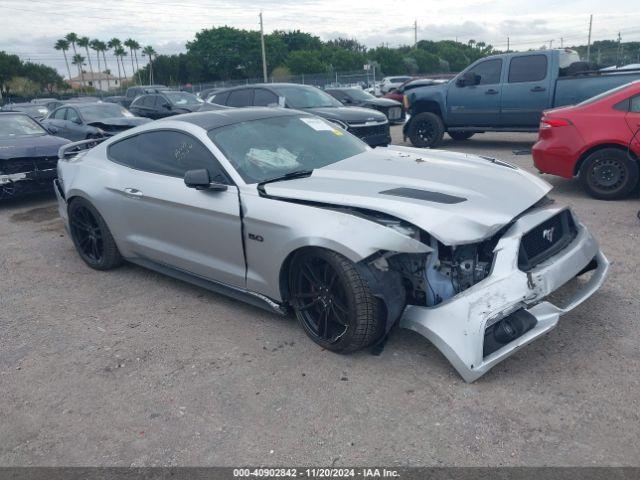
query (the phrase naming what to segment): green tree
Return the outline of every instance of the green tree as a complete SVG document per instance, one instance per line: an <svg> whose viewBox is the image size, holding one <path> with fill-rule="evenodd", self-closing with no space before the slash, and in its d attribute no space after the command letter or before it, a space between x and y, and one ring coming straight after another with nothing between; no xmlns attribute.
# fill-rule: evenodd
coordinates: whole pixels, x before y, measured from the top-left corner
<svg viewBox="0 0 640 480"><path fill-rule="evenodd" d="M113 53L116 59L117 66L118 72L118 78L120 89L122 86L122 79L120 66L119 57L116 52L121 48L121 41L115 37L110 40L107 43L108 48L113 50ZM105 61L106 63L106 58Z"/></svg>
<svg viewBox="0 0 640 480"><path fill-rule="evenodd" d="M149 85L154 84L153 65L153 58L158 55L152 46L145 46L142 51L142 56L148 57L148 66L149 72L148 76L149 80Z"/></svg>
<svg viewBox="0 0 640 480"><path fill-rule="evenodd" d="M69 79L71 78L71 74L68 59L66 53L69 49L70 44L69 43L66 39L60 39L56 41L54 48L54 49L61 52L62 50Z"/></svg>
<svg viewBox="0 0 640 480"><path fill-rule="evenodd" d="M314 51L300 50L302 51L295 51L290 53L287 59L287 66L293 74L312 74L325 72L329 70L329 65L323 62L320 52Z"/></svg>
<svg viewBox="0 0 640 480"><path fill-rule="evenodd" d="M81 47L85 48L85 50L89 64L92 82L96 81L95 80L95 77L92 65L91 56L89 52L90 39L88 37L84 36L79 38L78 37L77 43L79 47Z"/></svg>
<svg viewBox="0 0 640 480"><path fill-rule="evenodd" d="M79 54L75 54L72 59L72 64L76 66L78 70L78 73L81 79L81 84L83 89L86 85L85 86L84 72L82 67L85 65L85 58L81 55Z"/></svg>

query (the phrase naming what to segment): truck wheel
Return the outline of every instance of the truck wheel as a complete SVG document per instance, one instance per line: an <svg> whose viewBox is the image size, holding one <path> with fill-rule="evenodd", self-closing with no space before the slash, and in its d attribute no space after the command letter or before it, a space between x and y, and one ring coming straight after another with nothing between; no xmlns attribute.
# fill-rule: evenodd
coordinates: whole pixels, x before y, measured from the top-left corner
<svg viewBox="0 0 640 480"><path fill-rule="evenodd" d="M425 148L431 148L437 146L443 138L444 132L444 125L441 118L436 114L429 112L425 112L417 115L411 120L409 131L409 136L411 143L416 147Z"/></svg>
<svg viewBox="0 0 640 480"><path fill-rule="evenodd" d="M335 352L346 353L352 352L368 346L377 340L382 332L384 319L378 301L372 294L366 281L360 275L352 262L343 256L328 250L316 248L303 250L293 258L289 275L290 301L299 322L307 335L316 343L324 348Z"/></svg>
<svg viewBox="0 0 640 480"><path fill-rule="evenodd" d="M639 176L638 160L631 159L625 150L614 148L604 148L589 155L583 163L579 173L579 179L583 187L588 194L595 198L606 200L610 200L622 198L630 194L638 184Z"/></svg>
<svg viewBox="0 0 640 480"><path fill-rule="evenodd" d="M454 140L458 141L462 141L466 140L470 138L474 135L474 132L452 131L454 132L447 132L450 137Z"/></svg>

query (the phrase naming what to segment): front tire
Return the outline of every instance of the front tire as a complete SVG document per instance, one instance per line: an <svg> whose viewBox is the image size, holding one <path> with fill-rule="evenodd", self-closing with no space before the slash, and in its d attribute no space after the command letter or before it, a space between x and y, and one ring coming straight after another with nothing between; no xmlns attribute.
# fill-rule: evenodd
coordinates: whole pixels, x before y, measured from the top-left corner
<svg viewBox="0 0 640 480"><path fill-rule="evenodd" d="M349 353L371 345L380 337L384 326L384 320L378 300L373 296L366 281L361 277L353 263L341 255L324 249L306 249L297 254L292 260L289 276L290 301L299 322L307 335L316 343L322 347L335 352Z"/></svg>
<svg viewBox="0 0 640 480"><path fill-rule="evenodd" d="M638 161L633 159L623 150L615 148L604 148L589 155L585 160L579 172L579 179L585 191L594 198L609 200L622 198L630 194L638 184L639 178L639 172Z"/></svg>
<svg viewBox="0 0 640 480"><path fill-rule="evenodd" d="M97 270L107 270L119 266L123 260L112 236L103 218L91 203L81 197L72 200L68 208L69 230L76 249L83 261L90 267Z"/></svg>
<svg viewBox="0 0 640 480"><path fill-rule="evenodd" d="M448 134L453 140L460 141L468 140L470 138L474 135L474 132L454 131L452 132L447 132Z"/></svg>
<svg viewBox="0 0 640 480"><path fill-rule="evenodd" d="M415 116L411 121L408 133L412 144L416 147L425 148L432 148L438 145L442 140L445 128L442 119L436 114L429 112L424 112Z"/></svg>

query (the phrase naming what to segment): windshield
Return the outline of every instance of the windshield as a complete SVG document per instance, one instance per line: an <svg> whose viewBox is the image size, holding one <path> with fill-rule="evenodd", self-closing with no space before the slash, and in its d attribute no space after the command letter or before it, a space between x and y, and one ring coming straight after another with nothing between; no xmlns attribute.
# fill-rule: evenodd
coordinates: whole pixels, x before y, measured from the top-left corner
<svg viewBox="0 0 640 480"><path fill-rule="evenodd" d="M285 97L288 106L292 108L300 108L341 107L343 105L330 95L314 87L294 86L286 86L282 87L272 87L280 96Z"/></svg>
<svg viewBox="0 0 640 480"><path fill-rule="evenodd" d="M19 114L20 115L0 115L0 138L4 139L9 138L28 136L34 136L45 135L47 132L35 121L28 116Z"/></svg>
<svg viewBox="0 0 640 480"><path fill-rule="evenodd" d="M192 106L197 105L203 103L203 100L190 93L186 92L164 92L164 94L169 100L173 105L180 106Z"/></svg>
<svg viewBox="0 0 640 480"><path fill-rule="evenodd" d="M361 101L365 101L373 99L377 98L376 97L365 91L361 89L355 88L345 90L344 91L350 98Z"/></svg>
<svg viewBox="0 0 640 480"><path fill-rule="evenodd" d="M108 118L131 117L134 115L126 109L116 104L109 104L105 103L103 104L96 104L78 107L84 120L88 123L94 122L103 119Z"/></svg>
<svg viewBox="0 0 640 480"><path fill-rule="evenodd" d="M11 110L20 111L36 116L45 116L48 112L47 106L39 105L16 105L8 109Z"/></svg>
<svg viewBox="0 0 640 480"><path fill-rule="evenodd" d="M253 120L225 126L211 130L208 134L210 138L225 155L246 183L260 183L293 172L311 170L329 165L366 151L370 148L359 139L321 118L310 116L290 115Z"/></svg>

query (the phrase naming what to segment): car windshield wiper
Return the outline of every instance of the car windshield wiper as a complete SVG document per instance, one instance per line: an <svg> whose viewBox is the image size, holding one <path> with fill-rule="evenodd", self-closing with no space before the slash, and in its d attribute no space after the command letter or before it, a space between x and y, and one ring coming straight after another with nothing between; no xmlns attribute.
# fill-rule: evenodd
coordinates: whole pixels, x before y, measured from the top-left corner
<svg viewBox="0 0 640 480"><path fill-rule="evenodd" d="M301 170L290 172L280 176L265 180L259 183L257 189L263 194L265 193L264 186L266 184L294 179L308 177L312 175L313 169L309 170Z"/></svg>

